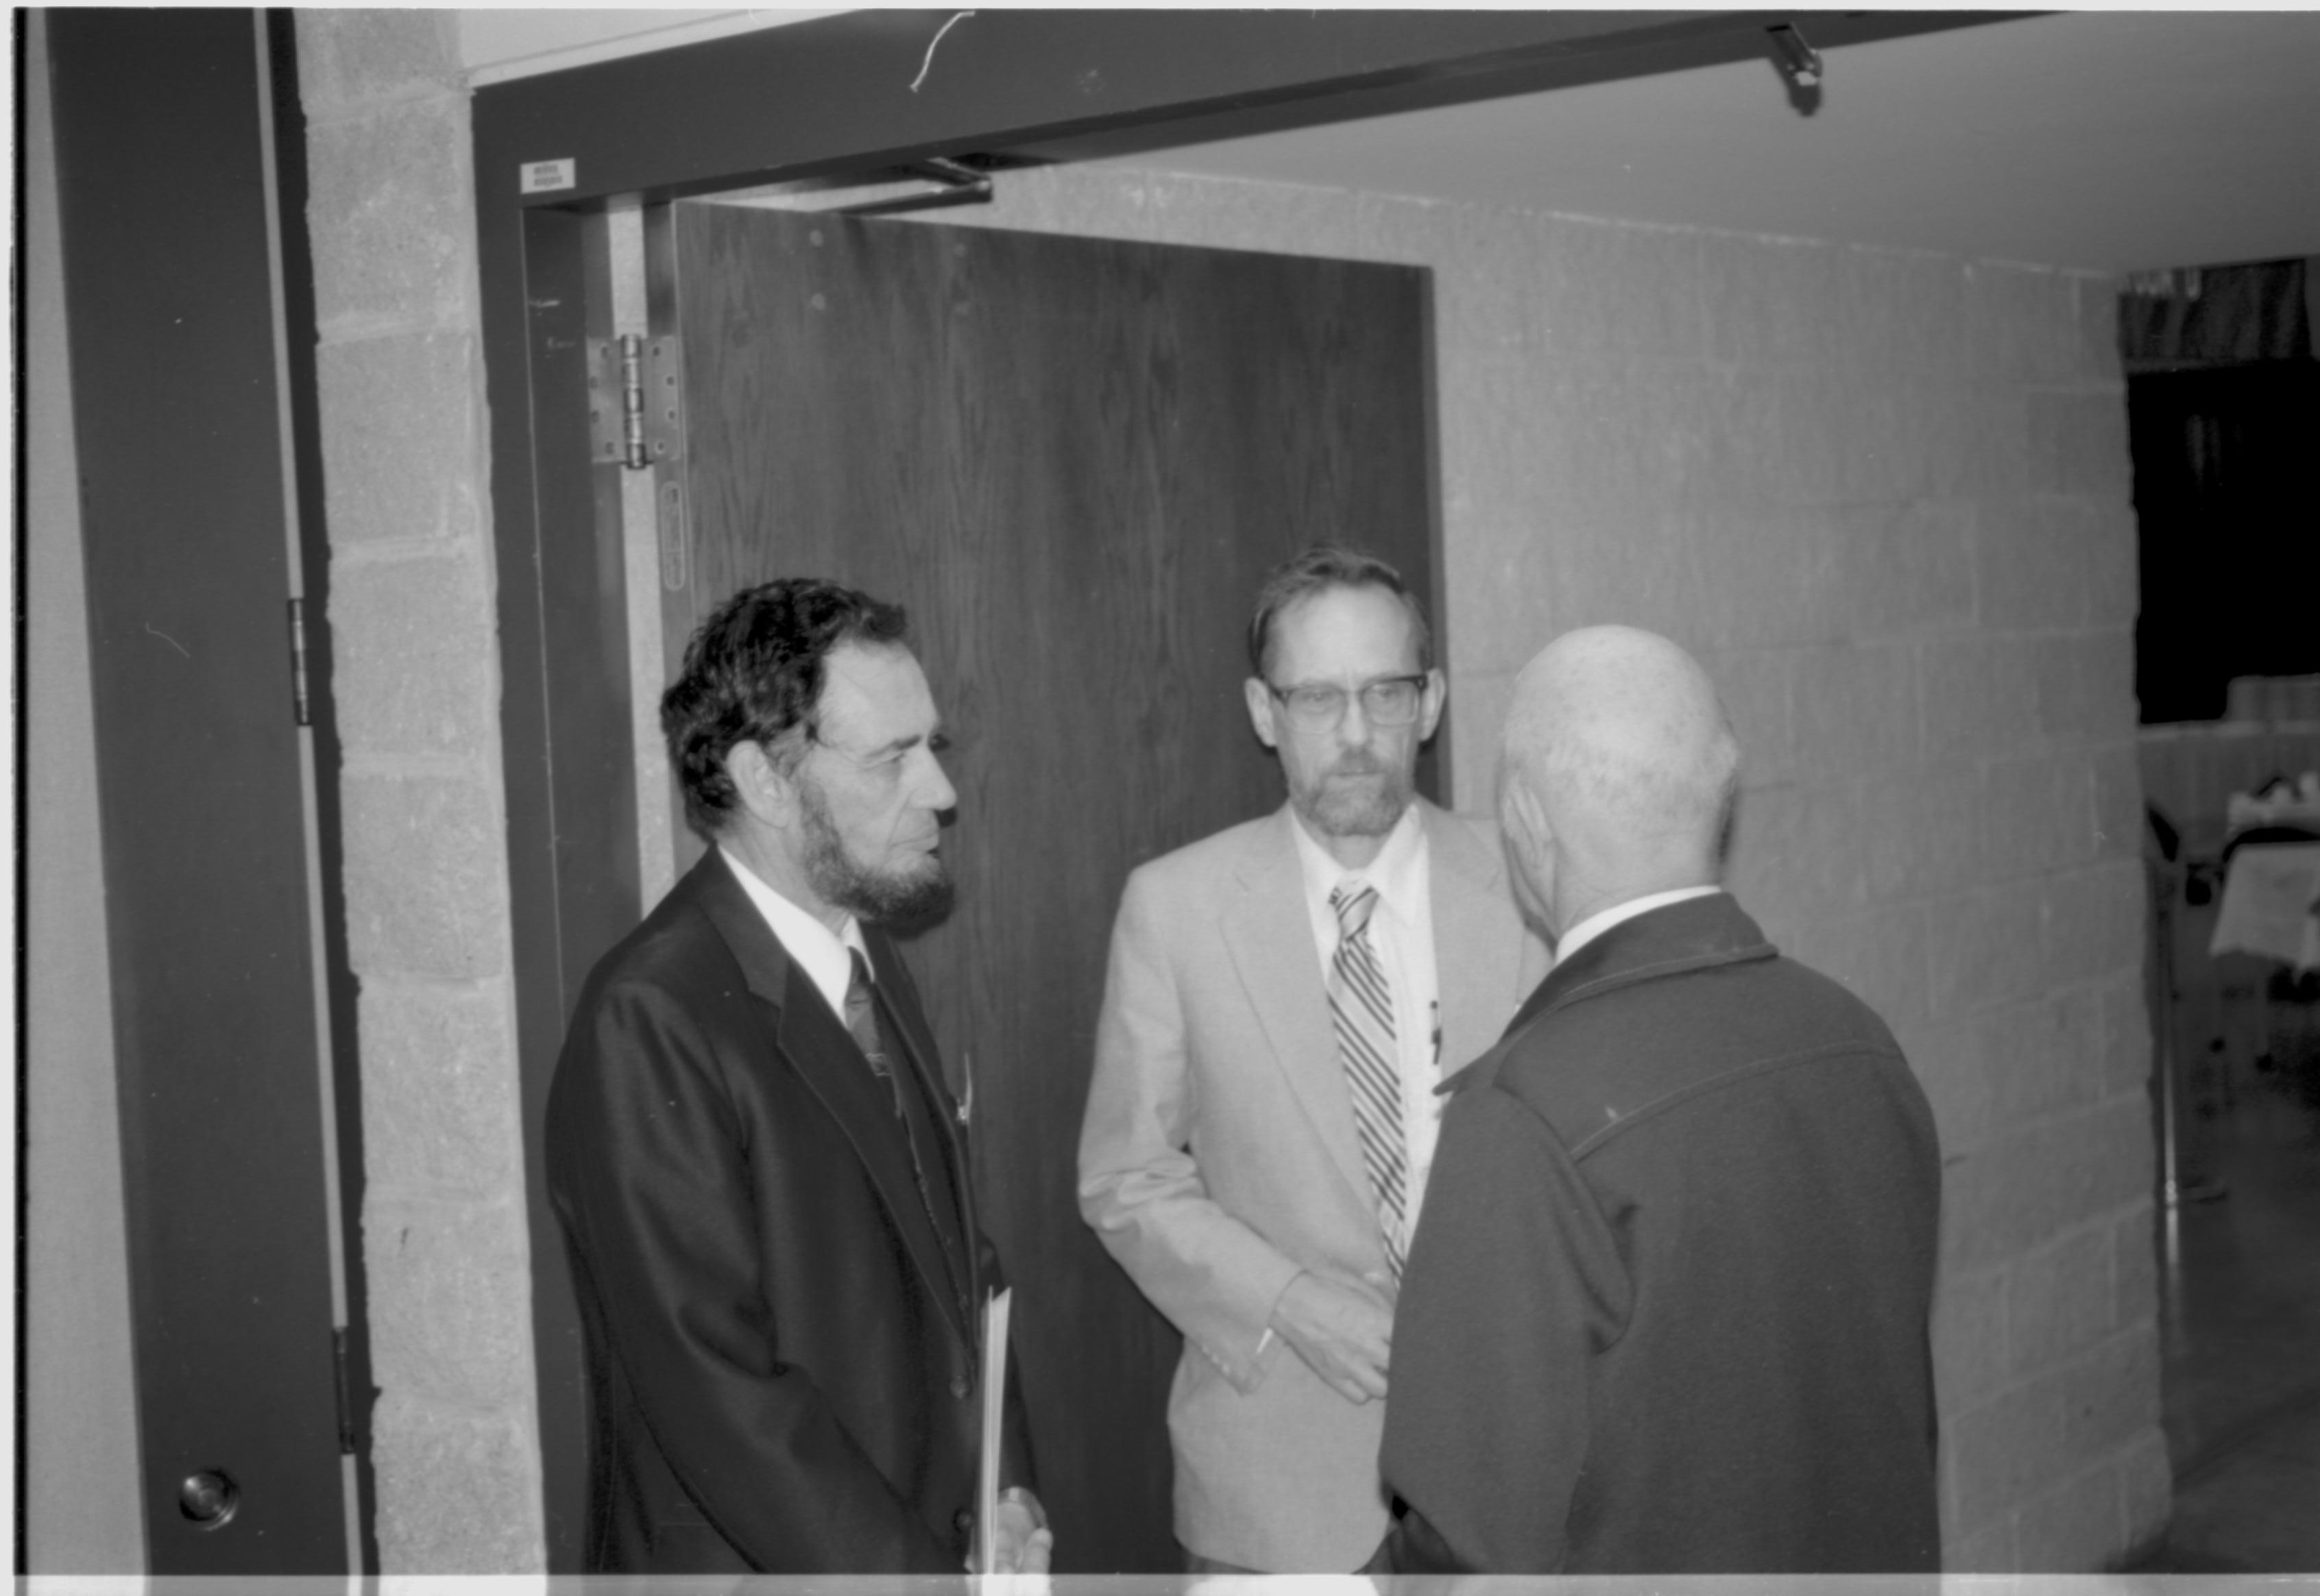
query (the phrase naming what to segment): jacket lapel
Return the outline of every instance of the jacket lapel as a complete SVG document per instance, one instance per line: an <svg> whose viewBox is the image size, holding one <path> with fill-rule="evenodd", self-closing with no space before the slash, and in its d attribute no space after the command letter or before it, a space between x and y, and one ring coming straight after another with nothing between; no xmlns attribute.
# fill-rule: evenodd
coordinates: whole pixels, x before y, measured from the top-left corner
<svg viewBox="0 0 2320 1596"><path fill-rule="evenodd" d="M915 987L890 936L867 925L864 929L875 976L874 990L883 1029L901 1052L902 1067L912 1073L920 1090L936 1144L922 1150L935 1164L929 1195L962 1313L982 1296L974 1237L978 1234L969 1167L957 1102L947 1086L937 1045L916 997Z"/></svg>
<svg viewBox="0 0 2320 1596"><path fill-rule="evenodd" d="M1291 827L1294 821L1285 804L1255 836L1236 869L1242 893L1227 905L1220 918L1221 934L1263 1030L1273 1060L1283 1072L1336 1165L1366 1210L1368 1188L1306 904L1303 877Z"/></svg>
<svg viewBox="0 0 2320 1596"><path fill-rule="evenodd" d="M965 1347L975 1344L961 1315L957 1288L918 1190L909 1150L887 1091L868 1068L851 1036L803 970L795 965L713 848L687 880L701 884L701 905L735 955L751 993L772 1010L773 1047L812 1092L851 1144L942 1312Z"/></svg>

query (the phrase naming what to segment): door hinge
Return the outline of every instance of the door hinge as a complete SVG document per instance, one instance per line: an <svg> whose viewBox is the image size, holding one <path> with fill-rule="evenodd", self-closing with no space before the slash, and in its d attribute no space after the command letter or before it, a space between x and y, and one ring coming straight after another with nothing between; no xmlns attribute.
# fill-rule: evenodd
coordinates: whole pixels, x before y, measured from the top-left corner
<svg viewBox="0 0 2320 1596"><path fill-rule="evenodd" d="M680 340L673 333L648 340L644 353L644 436L650 464L669 464L683 458L684 435L682 413L682 355Z"/></svg>
<svg viewBox="0 0 2320 1596"><path fill-rule="evenodd" d="M349 1375L348 1329L344 1327L334 1327L332 1333L337 1403L339 1444L341 1455L353 1455L357 1449Z"/></svg>
<svg viewBox="0 0 2320 1596"><path fill-rule="evenodd" d="M592 460L599 464L621 464L633 469L646 466L642 417L642 337L631 334L612 339L591 339L587 344Z"/></svg>
<svg viewBox="0 0 2320 1596"><path fill-rule="evenodd" d="M304 601L301 596L288 599L288 612L295 724L305 728L311 724L311 714Z"/></svg>
<svg viewBox="0 0 2320 1596"><path fill-rule="evenodd" d="M636 333L589 341L588 372L592 459L598 464L620 464L635 470L682 458L681 368L678 340L672 335L648 340Z"/></svg>

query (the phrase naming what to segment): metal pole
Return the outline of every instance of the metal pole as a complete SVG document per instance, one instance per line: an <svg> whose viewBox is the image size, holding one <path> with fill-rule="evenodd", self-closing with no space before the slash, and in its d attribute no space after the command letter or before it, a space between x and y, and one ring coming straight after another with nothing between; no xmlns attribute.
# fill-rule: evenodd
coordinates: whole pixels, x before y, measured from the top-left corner
<svg viewBox="0 0 2320 1596"><path fill-rule="evenodd" d="M2163 1204L2171 1211L2180 1201L2178 1174L2175 1049L2173 1044L2174 972L2172 906L2180 874L2172 862L2154 862L2151 874L2153 891L2156 983L2152 1043L2157 1060L2160 1098L2161 1165L2161 1197Z"/></svg>

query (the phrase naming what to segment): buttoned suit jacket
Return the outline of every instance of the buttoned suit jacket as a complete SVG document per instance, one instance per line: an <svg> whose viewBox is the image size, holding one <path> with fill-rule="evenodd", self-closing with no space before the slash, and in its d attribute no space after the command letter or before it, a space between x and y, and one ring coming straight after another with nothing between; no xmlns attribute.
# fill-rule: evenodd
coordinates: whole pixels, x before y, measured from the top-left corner
<svg viewBox="0 0 2320 1596"><path fill-rule="evenodd" d="M1382 1283L1390 1276L1337 1047L1289 807L1145 864L1127 882L1114 931L1079 1160L1081 1211L1137 1284L1185 1337L1169 1401L1176 1536L1194 1554L1264 1572L1352 1571L1372 1556L1388 1525L1375 1471L1382 1405L1350 1402L1329 1389L1266 1325L1281 1292L1301 1270ZM1444 1064L1450 1068L1490 1046L1545 957L1513 907L1495 829L1418 801L1427 839Z"/></svg>
<svg viewBox="0 0 2320 1596"><path fill-rule="evenodd" d="M1556 966L1496 1047L1452 1084L1433 1185L1405 1270L1382 1462L1389 1486L1408 1504L1391 1548L1397 1572L1679 1573L1926 1572L1939 1567L1935 1425L1928 1325L1939 1215L1940 1158L1929 1105L1885 1024L1841 984L1781 956L1735 901L1723 893L1656 908L1614 926Z"/></svg>
<svg viewBox="0 0 2320 1596"><path fill-rule="evenodd" d="M895 1069L926 1095L935 1146L922 1149L929 1194L922 1200L893 1098L810 977L788 955L720 855L713 848L593 972L578 1003L548 1098L546 1143L549 1192L567 1240L589 1366L591 1476L585 1555L590 1572L959 1572L969 1542L981 1433L978 1342L982 1293L1000 1283L997 1261L977 1228L965 1135L908 971L885 934L865 928L882 1029ZM1011 1483L1030 1483L1020 1407L1010 1380L1006 1453Z"/></svg>

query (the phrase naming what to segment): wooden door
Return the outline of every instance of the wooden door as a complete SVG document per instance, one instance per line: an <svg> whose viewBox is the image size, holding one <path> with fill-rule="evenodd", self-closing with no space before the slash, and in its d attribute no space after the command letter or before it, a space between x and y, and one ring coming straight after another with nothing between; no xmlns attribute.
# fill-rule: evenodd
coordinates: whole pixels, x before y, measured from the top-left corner
<svg viewBox="0 0 2320 1596"><path fill-rule="evenodd" d="M300 727L295 717L287 603L294 589L266 186L258 13L88 9L52 13L49 35L86 583L104 881L112 971L147 1571L157 1575L343 1574L357 1565L341 1441L326 1124Z"/></svg>
<svg viewBox="0 0 2320 1596"><path fill-rule="evenodd" d="M986 1223L1017 1285L1017 1337L1044 1492L1060 1532L1058 1566L1084 1571L1174 1570L1164 1400L1178 1343L1077 1216L1074 1165L1110 922L1126 874L1136 863L1280 803L1282 784L1241 707L1246 618L1264 573L1307 543L1331 538L1384 554L1426 592L1434 590L1426 276L1423 270L682 203L652 216L656 330L682 339L684 429L682 461L662 472L684 494L684 557L664 548L665 636L672 669L696 621L737 587L780 575L821 575L904 603L954 743L949 767L961 798L945 848L959 886L956 910L910 951L953 1069L970 1056L976 1089L977 1176Z"/></svg>

